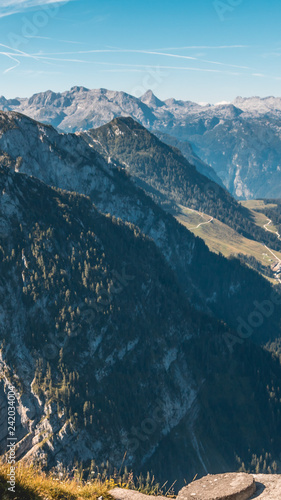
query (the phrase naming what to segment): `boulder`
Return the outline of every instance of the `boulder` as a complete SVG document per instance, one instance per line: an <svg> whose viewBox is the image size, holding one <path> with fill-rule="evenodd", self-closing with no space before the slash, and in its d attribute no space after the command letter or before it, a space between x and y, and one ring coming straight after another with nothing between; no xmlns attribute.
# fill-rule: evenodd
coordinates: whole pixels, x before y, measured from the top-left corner
<svg viewBox="0 0 281 500"><path fill-rule="evenodd" d="M177 500L247 500L256 492L256 487L254 479L251 475L244 473L224 473L226 474L213 475L209 475L191 483L180 491Z"/></svg>

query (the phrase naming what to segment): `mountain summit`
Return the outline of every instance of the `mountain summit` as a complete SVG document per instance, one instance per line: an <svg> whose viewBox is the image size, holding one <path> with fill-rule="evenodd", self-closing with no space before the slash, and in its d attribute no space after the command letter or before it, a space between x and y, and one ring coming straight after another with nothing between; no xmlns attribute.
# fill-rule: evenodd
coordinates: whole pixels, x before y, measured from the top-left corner
<svg viewBox="0 0 281 500"><path fill-rule="evenodd" d="M153 90L148 90L144 95L140 97L140 100L145 104L151 108L156 108L160 107L165 106L165 103L157 98L152 91Z"/></svg>

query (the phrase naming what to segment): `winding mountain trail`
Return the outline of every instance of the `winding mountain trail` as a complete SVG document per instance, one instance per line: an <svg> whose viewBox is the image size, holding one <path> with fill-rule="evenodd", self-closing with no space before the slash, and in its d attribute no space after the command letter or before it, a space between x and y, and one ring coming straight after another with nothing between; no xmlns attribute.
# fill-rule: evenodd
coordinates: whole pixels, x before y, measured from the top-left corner
<svg viewBox="0 0 281 500"><path fill-rule="evenodd" d="M272 254L277 261L281 264L281 259L277 257L271 249L269 249L264 243L265 248ZM280 277L276 277L276 281L277 280L280 285L281 283L281 279Z"/></svg>
<svg viewBox="0 0 281 500"><path fill-rule="evenodd" d="M188 228L189 230L196 229L197 229L203 225L205 225L211 223L214 219L214 217L211 217L210 220L201 223L196 226ZM205 214L203 214L196 210L185 207L188 210L192 212L196 213L201 217L203 218Z"/></svg>
<svg viewBox="0 0 281 500"><path fill-rule="evenodd" d="M190 227L186 225L187 229L190 230L198 229L200 227L204 225L210 224L214 219L214 217L211 217L206 214L200 212L196 210L185 207L185 209L191 212L193 212L197 214L202 218L206 217L211 218L207 221L205 221L201 223L196 226ZM272 220L268 219L266 224L263 225L264 229L269 232L273 234L277 235L278 239L281 240L281 235L276 231L272 231L267 227L272 224ZM276 261L277 262L281 264L281 260L267 245L263 244L267 251L273 256ZM276 281L280 284L281 284L281 276L279 277L280 276L276 277Z"/></svg>
<svg viewBox="0 0 281 500"><path fill-rule="evenodd" d="M264 243L265 248L272 254L277 261L281 263L281 259L277 257L271 249L269 249Z"/></svg>
<svg viewBox="0 0 281 500"><path fill-rule="evenodd" d="M277 235L277 236L280 241L281 237L280 235L277 230L276 232L274 231L272 231L269 229L268 228L269 225L272 224L272 220L268 219L268 222L263 226L265 230L272 233Z"/></svg>

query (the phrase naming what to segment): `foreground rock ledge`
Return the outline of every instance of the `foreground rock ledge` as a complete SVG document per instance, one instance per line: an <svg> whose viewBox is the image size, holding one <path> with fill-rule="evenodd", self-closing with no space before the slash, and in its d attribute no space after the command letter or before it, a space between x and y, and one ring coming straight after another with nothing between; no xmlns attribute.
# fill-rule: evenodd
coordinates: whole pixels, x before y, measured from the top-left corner
<svg viewBox="0 0 281 500"><path fill-rule="evenodd" d="M256 493L249 499L262 500L281 500L281 475L265 475L261 474L257 475L253 474L256 484ZM108 493L116 500L169 500L165 497L161 497L149 496L142 494L138 492L127 489L116 488ZM225 491L223 496L216 497L220 499L225 499L232 498L234 497L229 497L229 492ZM191 498L199 500L203 498L210 500L210 496L201 497L192 495ZM244 498L239 495L233 498L239 499ZM204 490L204 494L206 493Z"/></svg>
<svg viewBox="0 0 281 500"><path fill-rule="evenodd" d="M124 489L116 487L117 488L112 489L109 493L115 500L170 500L166 498L168 497L156 496L151 496L143 494L133 490L128 489Z"/></svg>
<svg viewBox="0 0 281 500"><path fill-rule="evenodd" d="M254 478L250 475L243 473L225 473L227 474L213 475L209 475L199 480L195 481L180 491L176 500L189 500L193 499L198 500L248 500L255 493L256 489ZM115 488L108 493L116 500L167 500L167 497L159 497L148 496L138 492L127 489Z"/></svg>
<svg viewBox="0 0 281 500"><path fill-rule="evenodd" d="M209 475L199 480L193 482L179 492L178 500L193 500L191 499L200 500L247 500L256 492L256 485L253 476L245 473L224 473L226 474L213 475Z"/></svg>

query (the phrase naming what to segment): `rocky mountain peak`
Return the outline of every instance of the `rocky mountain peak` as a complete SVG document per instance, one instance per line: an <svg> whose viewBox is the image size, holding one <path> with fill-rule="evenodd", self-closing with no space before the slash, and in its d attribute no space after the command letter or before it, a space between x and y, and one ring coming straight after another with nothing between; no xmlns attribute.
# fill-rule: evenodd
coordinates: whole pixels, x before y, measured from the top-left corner
<svg viewBox="0 0 281 500"><path fill-rule="evenodd" d="M70 92L75 93L85 92L89 92L89 89L83 86L75 86L70 89Z"/></svg>
<svg viewBox="0 0 281 500"><path fill-rule="evenodd" d="M153 90L149 90L142 95L144 96L141 96L140 100L144 103L150 107L155 108L161 107L165 105L165 103L157 98L153 92L151 91Z"/></svg>

